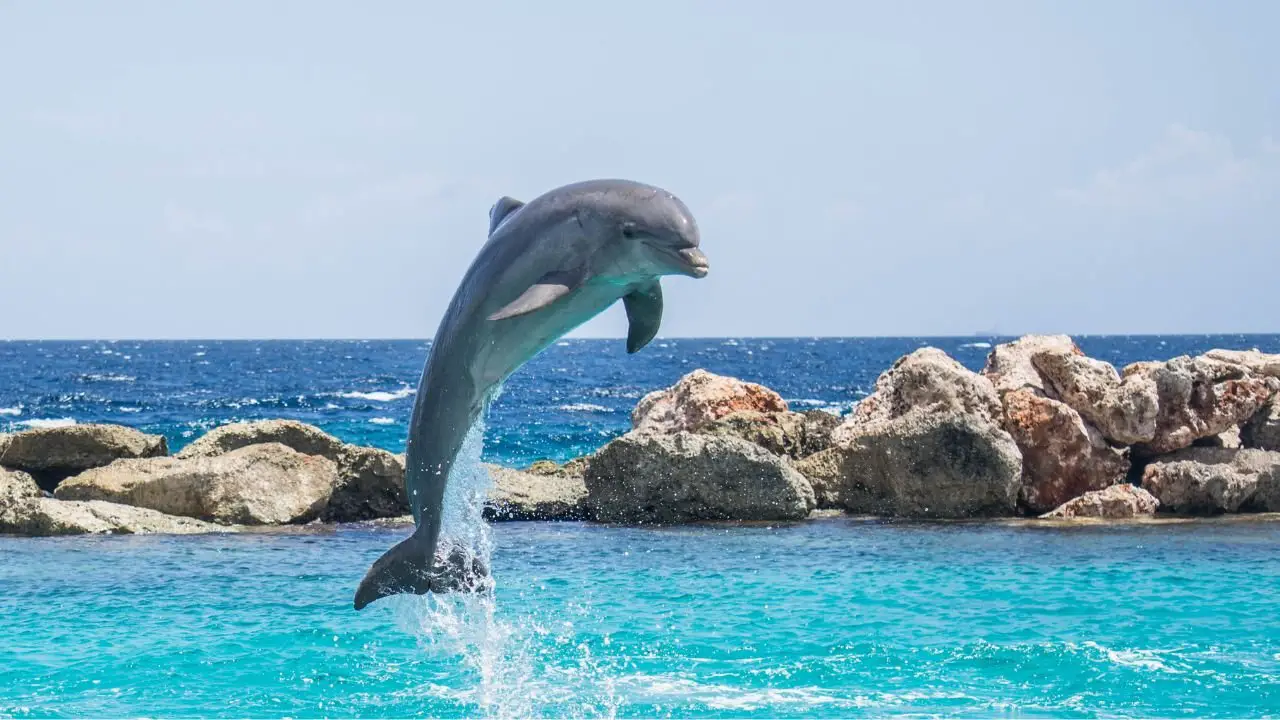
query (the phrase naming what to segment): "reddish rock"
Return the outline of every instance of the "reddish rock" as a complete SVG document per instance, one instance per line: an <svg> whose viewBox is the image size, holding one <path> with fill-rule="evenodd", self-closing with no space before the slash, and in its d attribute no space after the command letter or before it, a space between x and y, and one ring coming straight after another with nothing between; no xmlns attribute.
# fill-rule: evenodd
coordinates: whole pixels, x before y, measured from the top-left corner
<svg viewBox="0 0 1280 720"><path fill-rule="evenodd" d="M640 400L632 414L633 428L638 431L654 431L668 433L691 430L735 412L752 411L767 413L785 412L789 409L781 396L767 387L698 369L684 376L671 388L650 393Z"/></svg>
<svg viewBox="0 0 1280 720"><path fill-rule="evenodd" d="M1151 440L1155 436L1159 404L1156 384L1145 376L1121 377L1114 367L1108 363L1081 355L1055 352L1042 352L1034 355L1032 361L1045 381L1046 390L1076 411L1108 440L1116 444L1127 445Z"/></svg>
<svg viewBox="0 0 1280 720"><path fill-rule="evenodd" d="M1153 516L1160 504L1159 500L1147 491L1129 484L1116 484L1101 490L1092 491L1069 501L1041 517L1048 519L1096 518L1101 519L1128 519Z"/></svg>

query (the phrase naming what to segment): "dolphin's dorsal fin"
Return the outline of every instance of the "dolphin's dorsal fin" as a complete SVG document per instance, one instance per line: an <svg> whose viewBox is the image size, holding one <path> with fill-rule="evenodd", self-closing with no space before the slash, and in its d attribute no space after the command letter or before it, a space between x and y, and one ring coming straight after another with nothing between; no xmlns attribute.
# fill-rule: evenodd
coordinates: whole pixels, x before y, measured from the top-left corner
<svg viewBox="0 0 1280 720"><path fill-rule="evenodd" d="M508 196L502 196L492 207L489 213L490 219L489 234L491 235L495 231L505 218L520 208L525 204Z"/></svg>
<svg viewBox="0 0 1280 720"><path fill-rule="evenodd" d="M549 272L545 274L513 301L489 316L488 320L500 320L530 313L547 306L582 286L587 274L585 267L578 267L567 271L559 270Z"/></svg>
<svg viewBox="0 0 1280 720"><path fill-rule="evenodd" d="M623 301L629 323L627 342L627 353L634 353L644 347L656 336L661 324L663 305L662 289L659 281L655 279L652 283L636 289L624 296Z"/></svg>

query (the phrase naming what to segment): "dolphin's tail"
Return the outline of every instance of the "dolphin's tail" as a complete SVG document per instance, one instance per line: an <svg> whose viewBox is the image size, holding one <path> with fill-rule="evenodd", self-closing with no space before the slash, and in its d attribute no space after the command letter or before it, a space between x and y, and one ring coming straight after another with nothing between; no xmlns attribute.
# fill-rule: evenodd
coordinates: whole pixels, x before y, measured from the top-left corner
<svg viewBox="0 0 1280 720"><path fill-rule="evenodd" d="M358 588L354 600L354 608L358 610L383 597L403 593L424 594L431 590L434 553L434 544L421 533L416 532L408 538L400 542L376 560L366 573Z"/></svg>

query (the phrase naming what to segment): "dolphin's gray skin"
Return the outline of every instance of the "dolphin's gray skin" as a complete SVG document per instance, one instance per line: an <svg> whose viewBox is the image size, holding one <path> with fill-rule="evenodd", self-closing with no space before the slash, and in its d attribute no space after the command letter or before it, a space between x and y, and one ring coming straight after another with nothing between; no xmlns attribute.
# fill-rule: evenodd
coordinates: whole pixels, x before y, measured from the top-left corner
<svg viewBox="0 0 1280 720"><path fill-rule="evenodd" d="M629 324L627 352L637 352L657 334L662 316L661 275L706 276L709 262L699 248L699 233L690 211L677 197L658 188L624 180L596 180L561 187L524 204L504 196L490 210L490 237L464 276L436 332L417 395L407 443L406 488L416 524L415 533L380 557L367 572L353 600L357 610L380 598L394 594L427 592L439 532L444 491L451 467L469 429L480 418L497 387L520 366L568 332L623 298Z"/></svg>

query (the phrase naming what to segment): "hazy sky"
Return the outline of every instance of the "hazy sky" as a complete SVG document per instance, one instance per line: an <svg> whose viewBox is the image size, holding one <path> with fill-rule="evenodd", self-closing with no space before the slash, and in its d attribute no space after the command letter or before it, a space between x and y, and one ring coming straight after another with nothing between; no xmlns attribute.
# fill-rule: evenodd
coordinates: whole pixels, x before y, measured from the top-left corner
<svg viewBox="0 0 1280 720"><path fill-rule="evenodd" d="M502 194L527 199L560 184L596 177L625 177L663 186L685 199L699 221L713 272L705 279L667 278L664 335L897 335L999 332L1278 332L1280 323L1280 3L1255 1L851 2L648 0L641 2L24 2L0 0L0 338L428 337L486 233L488 207ZM621 335L626 320L617 306L578 334Z"/></svg>

